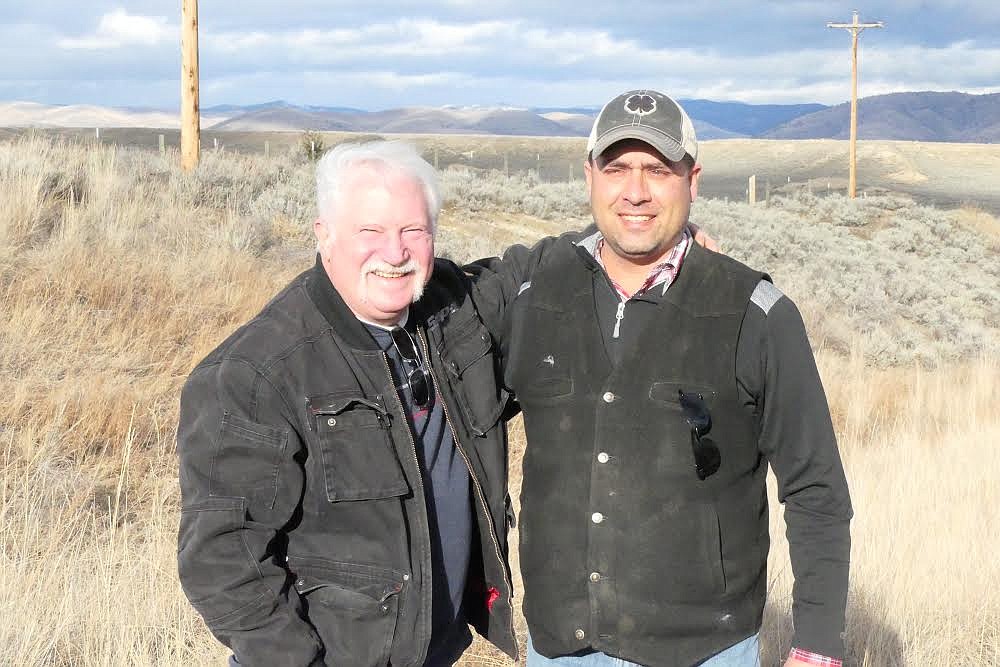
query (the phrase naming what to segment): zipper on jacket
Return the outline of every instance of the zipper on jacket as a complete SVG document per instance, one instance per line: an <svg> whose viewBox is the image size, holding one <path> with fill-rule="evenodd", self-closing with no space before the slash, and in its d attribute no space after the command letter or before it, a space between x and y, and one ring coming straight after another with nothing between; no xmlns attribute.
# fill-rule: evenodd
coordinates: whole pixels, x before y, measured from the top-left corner
<svg viewBox="0 0 1000 667"><path fill-rule="evenodd" d="M419 491L419 496L424 503L425 523L426 529L424 533L427 544L427 559L430 560L429 527L426 516L426 500L420 465L416 445L411 428L406 417L406 412L395 386L395 382L386 353L382 350L381 355L392 393L403 417L404 426L411 445L412 458L416 472L416 480ZM429 572L432 567L427 567L430 563L421 563L422 572ZM404 609L400 606L400 615ZM422 583L421 590L426 587ZM426 659L426 653L422 659Z"/></svg>
<svg viewBox="0 0 1000 667"><path fill-rule="evenodd" d="M613 333L613 338L619 338L621 321L623 320L624 315L624 311L626 303L623 301L619 301L615 317L616 319L614 328Z"/></svg>
<svg viewBox="0 0 1000 667"><path fill-rule="evenodd" d="M512 637L516 638L514 627L513 613L512 584L507 572L507 566L500 548L495 525L479 481L468 457L458 438L447 408L442 392L437 391L437 379L434 375L433 366L430 360L429 347L422 330L418 329L418 337L427 361L427 367L435 386L435 390L440 398L446 421L452 433L456 448L462 457L468 469L478 500L487 519L490 529L490 534L503 575L508 594L507 601L511 611L509 628Z"/></svg>

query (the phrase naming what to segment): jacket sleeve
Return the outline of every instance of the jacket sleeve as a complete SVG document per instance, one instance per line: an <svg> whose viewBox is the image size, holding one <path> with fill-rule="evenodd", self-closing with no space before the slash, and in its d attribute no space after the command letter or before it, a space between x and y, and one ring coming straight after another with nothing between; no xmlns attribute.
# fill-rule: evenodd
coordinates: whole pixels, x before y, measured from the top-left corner
<svg viewBox="0 0 1000 667"><path fill-rule="evenodd" d="M801 316L793 303L782 295L765 311L751 302L739 340L738 376L755 399L760 421L759 447L776 476L779 500L786 506L784 515L794 581L793 598L794 647L838 659L844 655L843 636L849 572L851 502L827 402Z"/></svg>
<svg viewBox="0 0 1000 667"><path fill-rule="evenodd" d="M178 445L182 509L179 532L178 569L183 590L216 638L231 649L244 667L280 664L302 666L323 665L323 647L316 633L300 613L300 602L281 557L283 534L299 506L304 482L303 468L296 458L303 446L289 418L291 414L274 388L246 362L224 361L195 369L181 393Z"/></svg>
<svg viewBox="0 0 1000 667"><path fill-rule="evenodd" d="M519 244L513 245L506 249L502 257L484 258L462 267L465 272L472 280L472 296L479 314L495 339L502 342L505 332L507 308L512 304L522 290L529 286L533 274L544 262L550 250L559 239L555 237L545 237L530 248Z"/></svg>

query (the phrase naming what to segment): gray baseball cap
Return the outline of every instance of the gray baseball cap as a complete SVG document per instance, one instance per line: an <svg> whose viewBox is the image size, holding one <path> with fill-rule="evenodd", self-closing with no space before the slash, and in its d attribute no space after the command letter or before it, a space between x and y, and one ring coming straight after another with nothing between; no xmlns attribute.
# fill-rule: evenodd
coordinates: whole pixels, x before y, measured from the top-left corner
<svg viewBox="0 0 1000 667"><path fill-rule="evenodd" d="M619 95L605 105L595 120L587 145L588 155L596 158L614 143L626 139L637 139L649 144L670 160L679 161L687 154L697 161L698 149L696 135L692 122L681 106L668 96L653 90L633 90Z"/></svg>

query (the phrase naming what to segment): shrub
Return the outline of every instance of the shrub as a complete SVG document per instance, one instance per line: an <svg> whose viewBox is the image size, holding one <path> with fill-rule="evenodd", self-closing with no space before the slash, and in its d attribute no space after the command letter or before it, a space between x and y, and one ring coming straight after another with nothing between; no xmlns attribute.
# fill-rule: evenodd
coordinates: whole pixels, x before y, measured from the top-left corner
<svg viewBox="0 0 1000 667"><path fill-rule="evenodd" d="M302 153L309 161L315 161L319 159L325 151L325 141L323 135L316 131L307 131L302 134L300 141L300 145Z"/></svg>

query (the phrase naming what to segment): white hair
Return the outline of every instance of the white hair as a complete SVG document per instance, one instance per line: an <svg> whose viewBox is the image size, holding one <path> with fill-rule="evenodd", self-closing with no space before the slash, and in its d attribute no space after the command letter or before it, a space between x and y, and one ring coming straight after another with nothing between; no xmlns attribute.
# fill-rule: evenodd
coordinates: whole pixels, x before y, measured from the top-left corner
<svg viewBox="0 0 1000 667"><path fill-rule="evenodd" d="M403 141L376 141L365 143L341 143L330 150L317 162L316 173L317 195L319 216L327 225L335 219L340 190L350 174L359 167L370 167L383 174L387 173L406 176L421 186L424 195L432 236L435 231L441 204L437 175L433 167L421 157L415 147Z"/></svg>

